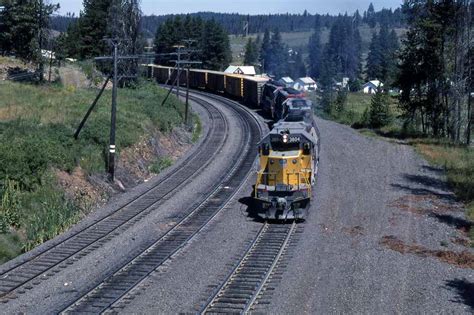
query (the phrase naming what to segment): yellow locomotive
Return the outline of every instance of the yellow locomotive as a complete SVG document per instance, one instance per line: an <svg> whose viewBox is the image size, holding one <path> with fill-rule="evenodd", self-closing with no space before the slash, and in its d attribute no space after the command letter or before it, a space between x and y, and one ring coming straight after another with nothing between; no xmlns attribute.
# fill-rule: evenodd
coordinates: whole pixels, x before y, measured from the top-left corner
<svg viewBox="0 0 474 315"><path fill-rule="evenodd" d="M254 198L259 206L259 215L266 219L286 220L291 219L305 219L312 194L312 188L315 182L319 159L319 133L312 118L312 114L300 109L290 111L285 119L275 124L273 128L263 139L259 144L259 164L254 194Z"/></svg>

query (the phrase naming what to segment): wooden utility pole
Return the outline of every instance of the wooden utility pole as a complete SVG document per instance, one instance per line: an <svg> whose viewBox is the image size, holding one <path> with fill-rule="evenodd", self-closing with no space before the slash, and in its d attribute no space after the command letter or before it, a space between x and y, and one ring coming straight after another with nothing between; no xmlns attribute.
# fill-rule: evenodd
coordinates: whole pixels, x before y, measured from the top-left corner
<svg viewBox="0 0 474 315"><path fill-rule="evenodd" d="M109 147L109 152L108 167L109 179L112 183L115 178L115 164L116 142L116 120L117 102L118 68L118 41L113 41L114 50L113 63L113 84L112 97L111 120L110 134Z"/></svg>

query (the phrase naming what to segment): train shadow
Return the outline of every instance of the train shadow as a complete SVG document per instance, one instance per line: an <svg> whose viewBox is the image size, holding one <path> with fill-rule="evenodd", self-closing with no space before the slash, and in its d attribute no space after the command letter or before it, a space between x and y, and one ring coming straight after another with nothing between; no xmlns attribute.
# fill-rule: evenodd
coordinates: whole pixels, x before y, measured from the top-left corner
<svg viewBox="0 0 474 315"><path fill-rule="evenodd" d="M246 197L244 197L239 199L239 203L243 204L242 205L246 206L245 212L246 212L248 218L255 222L264 223L266 222L266 220L260 216L259 208L257 204L254 199L250 196Z"/></svg>
<svg viewBox="0 0 474 315"><path fill-rule="evenodd" d="M295 221L289 219L287 220L270 219L264 218L264 214L262 213L260 208L255 200L251 197L243 197L238 200L242 205L246 206L246 213L248 218L254 222L263 223L276 224L278 225L291 224ZM306 220L299 219L295 222L300 223L304 223Z"/></svg>

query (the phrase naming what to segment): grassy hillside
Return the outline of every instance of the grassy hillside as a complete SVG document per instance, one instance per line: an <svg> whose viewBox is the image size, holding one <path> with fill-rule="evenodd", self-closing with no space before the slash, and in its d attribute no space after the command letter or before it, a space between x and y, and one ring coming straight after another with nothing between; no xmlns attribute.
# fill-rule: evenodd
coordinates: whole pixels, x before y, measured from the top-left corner
<svg viewBox="0 0 474 315"><path fill-rule="evenodd" d="M288 32L286 33L282 33L282 40L291 48L296 48L303 47L306 49L310 38L313 32ZM243 62L243 55L245 51L245 45L248 39L241 36L230 35L230 39L233 56L233 63L240 64ZM363 55L365 56L368 52L373 32L378 30L378 28L372 29L365 24L358 28L361 35L362 41ZM323 44L326 44L329 40L330 29L324 28L321 35L321 40ZM406 32L406 29L396 29L397 34L402 38ZM249 37L256 39L259 34L251 34ZM263 38L263 32L259 35Z"/></svg>
<svg viewBox="0 0 474 315"><path fill-rule="evenodd" d="M65 192L58 188L57 172L73 173L78 168L87 174L104 173L109 134L111 92L107 90L90 118L78 141L73 139L74 131L96 94L97 90L66 88L59 86L38 86L0 81L0 263L14 257L22 250L27 250L55 236L80 218L82 209L79 205L80 200L72 200L66 197ZM157 128L165 133L181 123L184 109L183 104L173 97L165 106L160 106L166 92L151 83L147 83L136 89L120 89L118 99L117 134L118 156L125 149L130 147Z"/></svg>

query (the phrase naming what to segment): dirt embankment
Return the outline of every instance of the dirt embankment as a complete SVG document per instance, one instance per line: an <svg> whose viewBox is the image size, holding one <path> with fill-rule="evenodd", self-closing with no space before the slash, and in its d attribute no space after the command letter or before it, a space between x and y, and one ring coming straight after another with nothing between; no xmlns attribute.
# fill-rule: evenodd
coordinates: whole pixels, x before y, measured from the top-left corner
<svg viewBox="0 0 474 315"><path fill-rule="evenodd" d="M192 134L185 130L180 128L175 128L170 134L164 134L158 131L154 132L153 135L145 137L133 146L119 152L117 159L116 176L115 184L110 183L107 178L107 174L103 173L97 174L87 174L82 168L78 167L71 173L58 170L55 172L60 186L65 190L67 198L74 200L84 214L86 214L103 205L113 196L124 192L148 180L157 174L153 173L151 166L158 161L164 159L175 161L185 154L192 147Z"/></svg>
<svg viewBox="0 0 474 315"><path fill-rule="evenodd" d="M4 57L0 56L0 81L4 81L11 75L19 74L24 73L32 73L36 70L34 65L30 63L24 63L17 59L9 57Z"/></svg>

